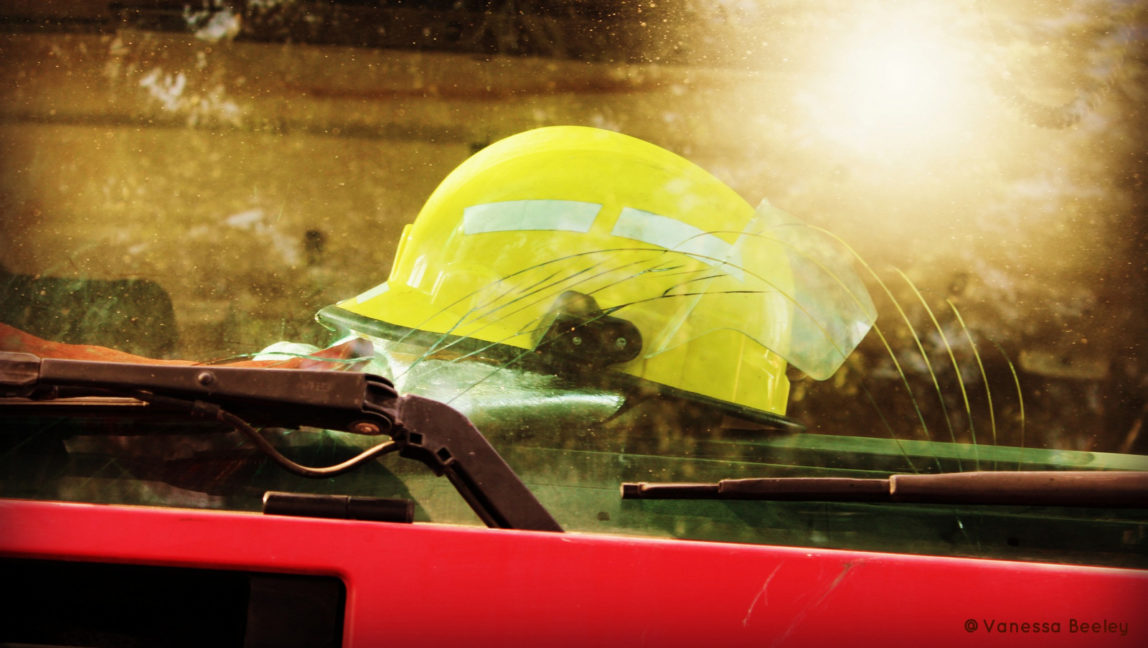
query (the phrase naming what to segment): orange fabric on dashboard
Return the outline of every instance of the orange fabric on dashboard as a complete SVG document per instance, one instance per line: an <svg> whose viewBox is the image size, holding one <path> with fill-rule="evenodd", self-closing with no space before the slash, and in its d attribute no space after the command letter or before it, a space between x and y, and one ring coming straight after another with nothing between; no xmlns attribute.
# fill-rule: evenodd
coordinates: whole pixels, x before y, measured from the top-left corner
<svg viewBox="0 0 1148 648"><path fill-rule="evenodd" d="M203 364L188 360L168 360L145 357L101 346L63 343L43 339L6 324L0 323L0 351L25 352L44 358L54 358L93 361L176 365ZM345 369L350 367L323 361L328 360L342 360L359 357L366 358L370 355L369 343L364 340L353 340L348 342L316 352L312 358L291 358L283 360L244 360L221 363L217 366L317 369Z"/></svg>

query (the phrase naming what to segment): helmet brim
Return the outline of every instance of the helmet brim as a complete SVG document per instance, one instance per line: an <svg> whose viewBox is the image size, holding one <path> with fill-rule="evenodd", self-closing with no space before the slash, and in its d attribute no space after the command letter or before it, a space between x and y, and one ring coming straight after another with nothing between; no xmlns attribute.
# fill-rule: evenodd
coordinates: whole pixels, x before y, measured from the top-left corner
<svg viewBox="0 0 1148 648"><path fill-rule="evenodd" d="M557 363L543 349L531 350L479 339L415 329L364 316L334 305L321 310L316 317L321 324L341 335L353 334L399 344L422 351L422 358L445 357L455 361L469 361L566 378L570 385L615 392L623 395L631 403L650 398L703 408L713 413L715 426L738 427L741 422L747 427L776 432L803 432L806 426L793 418L740 405L685 390L622 372L605 371L589 374L573 371L563 371L561 362Z"/></svg>

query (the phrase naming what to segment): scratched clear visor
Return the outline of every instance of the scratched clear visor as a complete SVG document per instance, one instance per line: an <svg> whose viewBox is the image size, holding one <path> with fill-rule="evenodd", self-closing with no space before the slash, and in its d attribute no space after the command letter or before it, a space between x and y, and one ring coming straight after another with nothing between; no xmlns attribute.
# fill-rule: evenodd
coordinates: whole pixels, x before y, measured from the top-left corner
<svg viewBox="0 0 1148 648"><path fill-rule="evenodd" d="M804 224L763 202L745 228L737 232L699 232L664 250L632 253L614 269L606 259L596 264L603 275L574 283L596 297L610 315L633 321L644 334L642 357L651 358L720 331L733 330L774 353L815 379L826 379L835 372L866 335L876 319L875 308L863 284L853 270L852 251L829 233ZM642 283L642 289L636 292L627 286ZM582 274L594 275L594 268Z"/></svg>
<svg viewBox="0 0 1148 648"><path fill-rule="evenodd" d="M705 335L730 328L776 354L814 379L825 380L837 370L867 334L876 320L876 310L864 285L854 270L854 252L829 232L801 222L764 202L725 253L719 255L682 251L689 243L667 252L660 263L673 265L677 256L692 256L704 266L685 270L679 278L654 297L652 310L661 325L644 350L649 355L662 353Z"/></svg>

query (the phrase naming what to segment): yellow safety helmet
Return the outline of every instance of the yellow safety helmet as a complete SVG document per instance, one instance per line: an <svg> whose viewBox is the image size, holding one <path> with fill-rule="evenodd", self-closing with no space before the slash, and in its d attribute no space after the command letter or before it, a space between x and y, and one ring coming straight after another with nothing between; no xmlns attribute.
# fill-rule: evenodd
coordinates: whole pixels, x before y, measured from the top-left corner
<svg viewBox="0 0 1148 648"><path fill-rule="evenodd" d="M414 222L404 229L387 282L320 312L320 321L363 335L413 344L429 356L454 355L563 373L599 384L613 380L720 405L750 419L783 424L789 388L786 359L818 379L832 374L872 324L872 305L854 278L803 241L810 230L766 204L756 210L730 188L693 163L652 144L613 132L585 127L563 126L537 129L506 138L478 152L452 172L432 194ZM795 267L815 277L813 290L829 294L810 297L808 277L795 275Z"/></svg>

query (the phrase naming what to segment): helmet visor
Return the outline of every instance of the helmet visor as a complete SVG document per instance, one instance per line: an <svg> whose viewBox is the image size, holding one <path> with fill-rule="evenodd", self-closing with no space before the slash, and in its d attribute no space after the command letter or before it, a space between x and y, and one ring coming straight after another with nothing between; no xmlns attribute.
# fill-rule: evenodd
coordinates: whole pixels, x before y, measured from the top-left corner
<svg viewBox="0 0 1148 648"><path fill-rule="evenodd" d="M773 352L814 379L823 380L831 376L867 334L876 320L876 310L864 285L853 269L854 254L848 246L827 231L803 223L764 202L725 255L715 256L671 250L667 254L688 254L712 267L694 271L654 300L666 302L665 308L653 307L664 312L660 333L648 342L644 352L651 355L669 350L704 335L724 329L733 329Z"/></svg>

